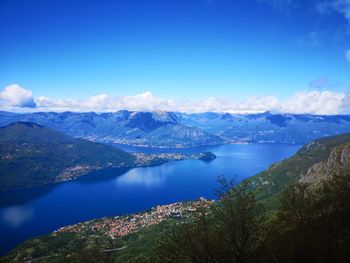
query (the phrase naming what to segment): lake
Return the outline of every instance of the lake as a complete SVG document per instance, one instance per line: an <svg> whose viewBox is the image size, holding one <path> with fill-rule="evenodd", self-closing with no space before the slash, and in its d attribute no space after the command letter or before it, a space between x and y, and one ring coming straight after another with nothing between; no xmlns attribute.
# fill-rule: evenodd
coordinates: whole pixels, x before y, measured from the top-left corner
<svg viewBox="0 0 350 263"><path fill-rule="evenodd" d="M192 200L202 197L214 199L217 186L217 176L222 174L227 178L234 178L238 181L264 170L273 163L292 156L301 146L291 145L251 144L237 144L207 147L201 147L189 149L147 149L123 146L119 146L127 151L155 153L160 152L173 152L196 153L206 151L210 151L217 155L216 159L210 162L206 162L198 160L188 160L169 162L159 166L129 169L112 169L95 172L76 180L57 184L29 189L0 193L0 254L4 254L17 245L27 239L47 233L66 225L101 217L119 215L137 212L148 209L156 205L185 200Z"/></svg>

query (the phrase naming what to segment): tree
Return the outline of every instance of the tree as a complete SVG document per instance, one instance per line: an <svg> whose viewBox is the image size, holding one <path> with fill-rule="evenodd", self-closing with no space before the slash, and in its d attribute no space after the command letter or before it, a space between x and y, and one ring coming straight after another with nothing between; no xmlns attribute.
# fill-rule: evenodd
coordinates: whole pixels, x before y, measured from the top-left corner
<svg viewBox="0 0 350 263"><path fill-rule="evenodd" d="M252 254L257 249L260 239L261 241L260 231L263 221L263 216L258 211L254 194L248 190L246 182L239 186L234 183L234 181L228 182L222 175L218 180L221 188L217 191L219 201L209 209L203 207L199 209L192 221L177 228L161 240L159 248L158 255L160 262L191 262L195 263L238 262L246 262Z"/></svg>
<svg viewBox="0 0 350 263"><path fill-rule="evenodd" d="M281 197L281 205L275 219L271 222L266 240L267 246L270 250L262 253L266 257L272 254L276 257L277 261L290 262L345 262L350 256L349 252L350 242L350 195L349 172L341 173L335 172L330 178L317 187L303 183L297 183L286 190Z"/></svg>
<svg viewBox="0 0 350 263"><path fill-rule="evenodd" d="M224 254L227 262L246 262L256 250L260 244L262 237L264 221L265 217L264 216L263 208L256 203L254 192L248 190L248 183L243 181L240 185L236 185L234 180L228 182L222 175L218 180L221 187L217 192L219 197L219 201L217 205L213 207L215 221L218 227L219 234L222 238L221 244L224 249Z"/></svg>

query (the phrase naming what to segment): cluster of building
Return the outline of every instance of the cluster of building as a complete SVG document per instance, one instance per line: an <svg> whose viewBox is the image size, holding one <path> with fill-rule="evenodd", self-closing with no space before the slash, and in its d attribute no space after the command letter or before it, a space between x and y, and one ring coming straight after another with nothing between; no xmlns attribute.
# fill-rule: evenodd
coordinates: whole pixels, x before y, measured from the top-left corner
<svg viewBox="0 0 350 263"><path fill-rule="evenodd" d="M213 153L209 152L205 152L203 153L190 154L178 153L160 153L154 154L136 153L132 154L136 157L136 166L141 166L154 165L164 163L168 161L177 161L187 159L192 159L208 161L215 159L216 157Z"/></svg>
<svg viewBox="0 0 350 263"><path fill-rule="evenodd" d="M77 166L67 168L60 174L57 177L55 181L58 182L63 181L72 180L76 178L86 174L96 169L96 166L86 165L75 165Z"/></svg>
<svg viewBox="0 0 350 263"><path fill-rule="evenodd" d="M200 200L192 202L181 202L165 205L157 206L148 211L123 217L105 218L75 225L60 228L57 232L75 232L90 231L97 234L104 234L113 239L120 237L123 237L144 227L155 225L168 218L180 218L188 217L192 213L198 210L199 207L208 207L214 202L200 197Z"/></svg>
<svg viewBox="0 0 350 263"><path fill-rule="evenodd" d="M137 153L132 154L136 157L136 166L144 166L158 164L164 163L168 161L172 161L179 160L188 159L189 157L188 155L180 153L161 153L153 154Z"/></svg>

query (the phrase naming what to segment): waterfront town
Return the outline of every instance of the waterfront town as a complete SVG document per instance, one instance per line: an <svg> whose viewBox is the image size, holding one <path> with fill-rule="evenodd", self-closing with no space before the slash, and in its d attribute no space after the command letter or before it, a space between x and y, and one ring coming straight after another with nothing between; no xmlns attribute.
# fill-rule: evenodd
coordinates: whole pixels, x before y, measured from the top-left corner
<svg viewBox="0 0 350 263"><path fill-rule="evenodd" d="M207 200L203 198L198 199L200 200L188 202L181 202L165 205L159 205L147 211L139 213L121 217L118 216L110 218L104 218L100 219L63 227L59 229L54 233L70 232L75 233L85 232L88 233L108 236L112 239L125 236L141 229L142 228L158 224L166 219L172 218L184 220L192 215L190 214L196 211L201 207L206 208L213 204L214 200Z"/></svg>

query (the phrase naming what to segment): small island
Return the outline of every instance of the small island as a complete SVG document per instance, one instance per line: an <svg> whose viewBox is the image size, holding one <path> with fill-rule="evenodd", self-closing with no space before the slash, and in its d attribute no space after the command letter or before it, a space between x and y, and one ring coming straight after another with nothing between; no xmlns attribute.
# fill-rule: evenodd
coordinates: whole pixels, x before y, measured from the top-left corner
<svg viewBox="0 0 350 263"><path fill-rule="evenodd" d="M217 158L217 157L214 153L210 152L203 152L205 153L201 153L197 154L197 158L194 159L198 159L204 161L209 162Z"/></svg>

